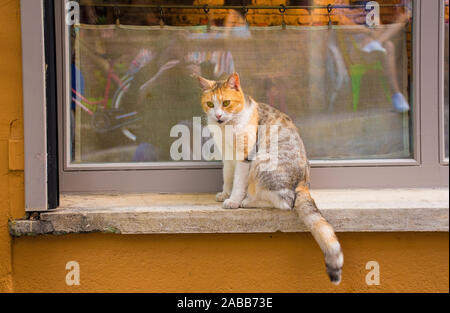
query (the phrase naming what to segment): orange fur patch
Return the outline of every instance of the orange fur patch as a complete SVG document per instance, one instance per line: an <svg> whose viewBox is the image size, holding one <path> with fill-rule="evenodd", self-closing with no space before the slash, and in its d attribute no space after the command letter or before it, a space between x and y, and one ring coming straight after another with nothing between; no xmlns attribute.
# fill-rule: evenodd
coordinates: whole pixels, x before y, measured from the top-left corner
<svg viewBox="0 0 450 313"><path fill-rule="evenodd" d="M208 107L207 102L213 102L214 95L221 105L223 110L228 113L237 113L242 111L244 107L245 102L245 98L242 90L236 91L238 90L228 88L225 84L219 88L209 91L203 93L201 102L204 112L208 112L211 108ZM227 100L231 101L227 107L223 107L223 102Z"/></svg>
<svg viewBox="0 0 450 313"><path fill-rule="evenodd" d="M298 193L305 193L309 195L310 194L308 186L307 187L304 181L303 181L301 182L300 182L296 188L295 192L296 191Z"/></svg>
<svg viewBox="0 0 450 313"><path fill-rule="evenodd" d="M254 177L249 177L248 186L248 187L247 191L250 196L255 196L256 194L256 183L254 179L252 178Z"/></svg>
<svg viewBox="0 0 450 313"><path fill-rule="evenodd" d="M330 224L322 217L321 217L319 221L318 221L312 226L313 230L312 231L320 234L320 237L323 238L327 245L329 245L337 241L339 241L338 240Z"/></svg>

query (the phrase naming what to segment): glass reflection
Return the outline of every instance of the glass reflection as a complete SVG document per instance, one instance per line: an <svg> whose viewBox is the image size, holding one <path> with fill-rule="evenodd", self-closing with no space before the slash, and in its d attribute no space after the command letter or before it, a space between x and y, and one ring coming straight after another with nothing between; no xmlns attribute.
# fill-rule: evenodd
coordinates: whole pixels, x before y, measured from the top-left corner
<svg viewBox="0 0 450 313"><path fill-rule="evenodd" d="M200 104L200 91L193 74L216 80L224 78L236 71L240 74L244 91L258 101L267 103L290 115L301 130L310 159L361 159L410 158L413 153L410 115L414 105L410 98L412 75L412 1L379 1L379 23L371 24L374 9L367 6L368 1L333 1L333 10L328 14L324 1L287 1L284 5L309 5L309 8L289 9L283 13L276 9L211 9L207 12L198 8L157 8L157 1L107 1L80 0L80 24L70 27L71 41L71 62L72 100L70 107L71 160L75 163L146 162L171 161L170 148L175 139L169 135L174 125L185 125L194 134L196 126L193 118L204 116ZM201 5L202 1L165 1L164 4ZM250 1L224 1L223 5L255 5ZM448 12L446 28L448 37Z"/></svg>

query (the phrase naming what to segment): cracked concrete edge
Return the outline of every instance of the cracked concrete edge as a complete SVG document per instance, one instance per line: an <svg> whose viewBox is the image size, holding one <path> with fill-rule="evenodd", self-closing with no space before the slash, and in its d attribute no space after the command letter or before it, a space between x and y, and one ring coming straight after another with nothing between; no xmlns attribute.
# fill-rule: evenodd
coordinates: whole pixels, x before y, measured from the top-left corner
<svg viewBox="0 0 450 313"><path fill-rule="evenodd" d="M35 220L13 220L9 222L9 229L10 235L14 237L27 236L34 236L53 233L54 230L51 222L47 221Z"/></svg>
<svg viewBox="0 0 450 313"><path fill-rule="evenodd" d="M15 237L29 235L33 236L47 234L93 233L97 232L119 234L172 234L195 233L262 233L285 232L303 232L308 231L293 211L284 211L269 209L209 210L188 210L175 212L168 209L164 211L123 209L116 211L101 211L80 209L66 211L60 210L41 214L41 219L33 221L27 220L16 220L10 222L10 234ZM449 232L449 208L429 208L417 209L325 209L321 210L324 216L334 227L337 232Z"/></svg>

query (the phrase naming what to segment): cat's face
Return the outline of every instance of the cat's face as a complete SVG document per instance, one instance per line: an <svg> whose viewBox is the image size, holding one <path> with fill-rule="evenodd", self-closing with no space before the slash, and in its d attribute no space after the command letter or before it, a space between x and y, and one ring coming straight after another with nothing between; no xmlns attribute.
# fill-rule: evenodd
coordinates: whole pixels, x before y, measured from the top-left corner
<svg viewBox="0 0 450 313"><path fill-rule="evenodd" d="M208 80L202 77L198 77L198 80L203 91L201 102L202 107L209 119L209 120L218 124L223 125L231 121L236 117L238 113L242 111L244 107L245 99L244 95L240 86L240 81L237 73L233 73L226 81L214 81Z"/></svg>

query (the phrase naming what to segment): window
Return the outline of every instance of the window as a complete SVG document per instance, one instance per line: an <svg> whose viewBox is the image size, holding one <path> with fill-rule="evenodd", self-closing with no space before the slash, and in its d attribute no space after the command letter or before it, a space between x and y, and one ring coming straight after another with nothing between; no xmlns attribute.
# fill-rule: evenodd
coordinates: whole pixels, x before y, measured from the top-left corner
<svg viewBox="0 0 450 313"><path fill-rule="evenodd" d="M367 9L356 4L334 8L330 17L334 24L331 28L303 23L297 19L302 15L326 18L318 8L311 13L304 10L292 16L268 9L251 10L245 15L241 9L211 9L207 14L201 9L174 9L140 8L141 3L131 2L129 7L113 7L80 0L81 25L71 26L70 59L72 98L70 113L70 134L69 164L93 164L149 162L173 162L172 148L177 138L171 137L172 127L185 124L194 135L195 119L200 120L203 114L200 104L200 91L192 72L213 80L223 79L235 71L239 72L246 92L259 101L267 103L290 115L302 133L310 158L314 160L385 159L407 159L413 157L413 127L410 116L414 110L410 95L412 78L411 49L412 3L408 1L395 7L391 0L381 4L381 25L366 26ZM183 161L202 160L189 154ZM287 28L281 27L284 17Z"/></svg>
<svg viewBox="0 0 450 313"><path fill-rule="evenodd" d="M441 153L441 158L443 158L443 161L448 164L449 152L449 1L445 0L441 8L443 12L442 16L443 24L443 63L444 80L443 89L443 109L441 109L441 114L443 115L441 119L441 137L443 140L443 144L441 141L441 148L443 145L443 153ZM443 126L442 128L442 118L443 120Z"/></svg>
<svg viewBox="0 0 450 313"><path fill-rule="evenodd" d="M199 99L200 91L192 73L211 79L223 79L236 70L240 75L244 91L258 101L268 103L291 116L301 132L312 166L313 187L335 188L354 187L393 187L440 186L448 184L447 168L436 161L440 145L438 137L449 137L432 130L438 123L438 115L433 108L439 84L448 85L436 80L440 39L433 36L439 27L429 21L437 20L439 7L412 0L381 0L376 2L340 0L328 1L285 1L283 6L272 5L270 1L217 1L205 7L203 1L80 0L55 3L56 50L58 91L60 183L61 191L210 192L219 189L221 184L221 163L194 152L210 138L201 136L205 123ZM186 129L189 139L189 153L183 154L173 146L183 134ZM446 29L448 48L448 17Z"/></svg>

